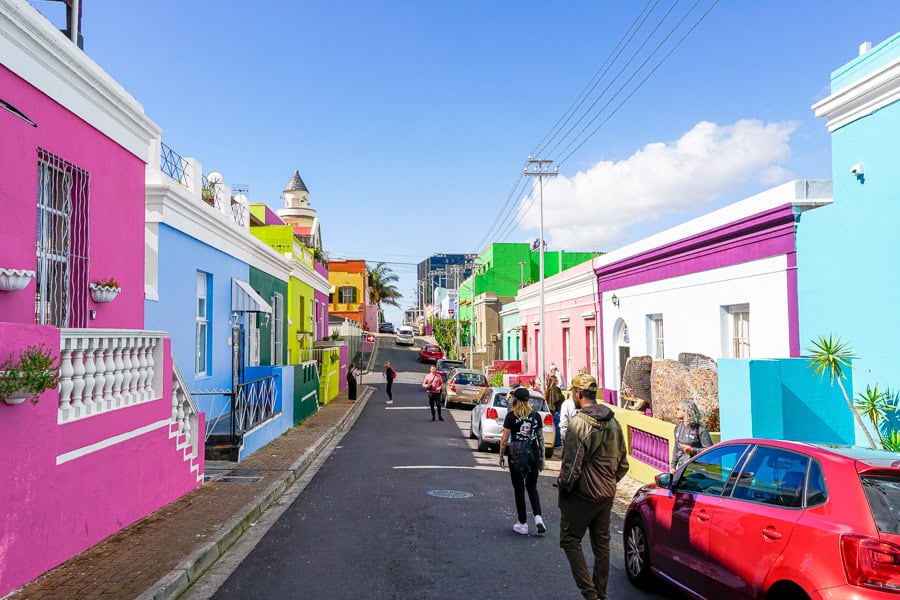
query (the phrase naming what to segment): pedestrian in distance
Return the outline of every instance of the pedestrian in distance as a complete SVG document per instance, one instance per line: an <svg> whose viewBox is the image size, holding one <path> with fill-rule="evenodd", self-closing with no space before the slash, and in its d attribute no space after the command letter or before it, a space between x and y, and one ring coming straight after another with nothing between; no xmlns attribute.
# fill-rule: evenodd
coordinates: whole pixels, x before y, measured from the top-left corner
<svg viewBox="0 0 900 600"><path fill-rule="evenodd" d="M348 399L354 402L357 398L357 374L358 372L355 364L350 363L346 377L348 393Z"/></svg>
<svg viewBox="0 0 900 600"><path fill-rule="evenodd" d="M537 533L543 534L546 530L542 515L539 493L537 489L538 474L544 468L542 420L531 404L529 390L524 387L515 387L508 396L512 406L507 412L503 426L503 432L499 447L499 466L505 469L505 449L508 444L510 451L509 470L514 492L517 520L512 529L517 533L527 535L529 531L527 519L525 496L527 490Z"/></svg>
<svg viewBox="0 0 900 600"><path fill-rule="evenodd" d="M702 424L702 415L699 409L693 401L686 399L682 399L676 411L676 426L674 434L675 440L670 468L672 474L696 454L713 445L709 432Z"/></svg>
<svg viewBox="0 0 900 600"><path fill-rule="evenodd" d="M384 375L386 382L386 390L388 398L387 404L393 404L392 393L392 384L396 376L396 372L392 369L390 361L386 361L384 364Z"/></svg>
<svg viewBox="0 0 900 600"><path fill-rule="evenodd" d="M435 411L440 422L444 420L441 414L441 393L443 385L443 381L441 376L437 371L436 366L432 365L429 374L427 374L423 382L422 387L426 390L433 421L435 420Z"/></svg>
<svg viewBox="0 0 900 600"><path fill-rule="evenodd" d="M572 396L579 410L569 424L563 447L562 465L558 478L560 518L560 546L566 554L575 582L585 600L605 600L609 573L610 541L610 517L618 483L628 471L627 449L621 427L609 406L596 403L597 383L595 378L585 373L575 377L571 385ZM588 531L594 560L593 574L589 571L582 548L582 539Z"/></svg>
<svg viewBox="0 0 900 600"><path fill-rule="evenodd" d="M546 399L550 410L553 416L555 433L554 443L554 447L558 447L561 445L560 420L560 412L562 405L566 400L558 384L557 377L550 375L548 378L548 386L546 395Z"/></svg>
<svg viewBox="0 0 900 600"><path fill-rule="evenodd" d="M571 421L574 417L577 411L574 398L574 392L569 397L564 400L560 407L559 427L561 443L564 445L568 428Z"/></svg>
<svg viewBox="0 0 900 600"><path fill-rule="evenodd" d="M548 370L549 376L557 377L556 378L560 387L565 387L565 382L560 371L555 363L552 363Z"/></svg>

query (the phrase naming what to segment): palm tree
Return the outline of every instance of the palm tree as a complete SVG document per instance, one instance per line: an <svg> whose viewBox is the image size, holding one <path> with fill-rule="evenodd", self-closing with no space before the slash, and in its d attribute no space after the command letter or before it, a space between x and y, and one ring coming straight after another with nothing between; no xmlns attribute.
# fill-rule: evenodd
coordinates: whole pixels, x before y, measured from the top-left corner
<svg viewBox="0 0 900 600"><path fill-rule="evenodd" d="M369 302L378 306L379 316L382 312L382 303L399 308L399 300L402 296L394 283L400 280L384 262L378 262L374 268L367 267Z"/></svg>
<svg viewBox="0 0 900 600"><path fill-rule="evenodd" d="M890 391L880 391L877 383L873 388L867 384L866 392L858 392L855 407L861 416L868 417L872 424L883 446L884 446L884 437L881 432L880 423L886 419L893 406L889 403Z"/></svg>
<svg viewBox="0 0 900 600"><path fill-rule="evenodd" d="M850 410L854 416L859 426L863 431L872 449L877 449L876 445L864 422L852 403L842 382L845 376L844 369L851 369L850 360L857 358L853 353L848 343L843 342L835 335L821 336L813 343L813 348L808 350L809 354L809 367L813 369L813 374L824 376L827 372L832 386L836 380L840 388Z"/></svg>

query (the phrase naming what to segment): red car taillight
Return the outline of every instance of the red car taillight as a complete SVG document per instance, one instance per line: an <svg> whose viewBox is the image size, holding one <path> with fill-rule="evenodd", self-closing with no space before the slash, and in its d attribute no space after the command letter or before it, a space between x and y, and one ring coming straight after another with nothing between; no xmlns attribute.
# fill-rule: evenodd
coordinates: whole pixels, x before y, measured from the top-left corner
<svg viewBox="0 0 900 600"><path fill-rule="evenodd" d="M456 390L456 385L455 383L451 383L449 387L450 391L455 392Z"/></svg>
<svg viewBox="0 0 900 600"><path fill-rule="evenodd" d="M894 592L900 592L900 546L873 538L847 535L841 537L841 552L846 575L850 584Z"/></svg>
<svg viewBox="0 0 900 600"><path fill-rule="evenodd" d="M546 426L553 427L554 425L554 421L553 416L552 414L548 414L544 417L543 424Z"/></svg>
<svg viewBox="0 0 900 600"><path fill-rule="evenodd" d="M491 407L487 409L485 414L486 418L491 419L497 419L498 417L498 413L496 409L492 407Z"/></svg>

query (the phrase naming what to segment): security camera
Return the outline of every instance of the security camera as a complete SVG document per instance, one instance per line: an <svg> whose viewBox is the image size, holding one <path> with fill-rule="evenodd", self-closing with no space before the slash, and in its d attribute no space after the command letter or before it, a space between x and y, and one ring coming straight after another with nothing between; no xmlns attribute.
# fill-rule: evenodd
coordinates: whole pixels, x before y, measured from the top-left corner
<svg viewBox="0 0 900 600"><path fill-rule="evenodd" d="M855 163L851 168L850 172L854 175L862 175L864 172L864 168L862 163Z"/></svg>

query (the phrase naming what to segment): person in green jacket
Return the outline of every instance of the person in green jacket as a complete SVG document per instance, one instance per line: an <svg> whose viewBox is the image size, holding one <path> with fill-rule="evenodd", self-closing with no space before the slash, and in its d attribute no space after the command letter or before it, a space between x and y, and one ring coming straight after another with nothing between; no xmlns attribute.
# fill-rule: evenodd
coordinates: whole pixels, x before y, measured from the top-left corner
<svg viewBox="0 0 900 600"><path fill-rule="evenodd" d="M563 446L562 466L558 478L560 518L560 546L566 554L574 579L585 600L605 600L609 573L610 539L610 518L617 485L628 471L627 449L621 427L610 407L596 404L597 381L589 374L580 374L574 378L571 388L575 405L579 410L569 424ZM588 530L594 557L593 575L589 571L582 548L582 539Z"/></svg>

